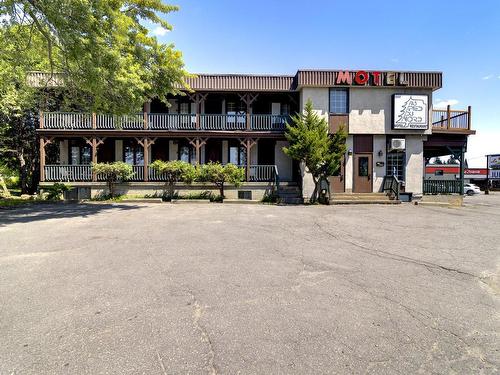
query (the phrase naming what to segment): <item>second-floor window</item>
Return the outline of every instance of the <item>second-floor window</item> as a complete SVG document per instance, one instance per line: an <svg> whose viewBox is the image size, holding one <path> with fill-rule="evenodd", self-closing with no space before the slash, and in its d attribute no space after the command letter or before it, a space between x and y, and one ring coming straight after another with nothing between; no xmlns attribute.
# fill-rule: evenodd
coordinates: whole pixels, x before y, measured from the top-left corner
<svg viewBox="0 0 500 375"><path fill-rule="evenodd" d="M348 89L339 88L331 88L329 95L329 112L333 114L347 114L349 110L348 95Z"/></svg>

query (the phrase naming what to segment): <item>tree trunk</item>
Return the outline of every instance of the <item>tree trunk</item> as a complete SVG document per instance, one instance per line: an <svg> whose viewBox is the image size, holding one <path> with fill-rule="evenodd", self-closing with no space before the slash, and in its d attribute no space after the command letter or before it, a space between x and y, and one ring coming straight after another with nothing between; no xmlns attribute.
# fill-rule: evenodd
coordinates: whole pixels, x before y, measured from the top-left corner
<svg viewBox="0 0 500 375"><path fill-rule="evenodd" d="M318 199L319 184L319 180L312 176L313 181L315 186L313 192L313 193L310 200L311 203L316 203Z"/></svg>
<svg viewBox="0 0 500 375"><path fill-rule="evenodd" d="M5 197L10 197L10 193L8 189L7 188L6 184L2 175L0 175L0 186L2 189L4 198Z"/></svg>
<svg viewBox="0 0 500 375"><path fill-rule="evenodd" d="M221 183L220 186L220 195L223 200L224 198L224 183Z"/></svg>

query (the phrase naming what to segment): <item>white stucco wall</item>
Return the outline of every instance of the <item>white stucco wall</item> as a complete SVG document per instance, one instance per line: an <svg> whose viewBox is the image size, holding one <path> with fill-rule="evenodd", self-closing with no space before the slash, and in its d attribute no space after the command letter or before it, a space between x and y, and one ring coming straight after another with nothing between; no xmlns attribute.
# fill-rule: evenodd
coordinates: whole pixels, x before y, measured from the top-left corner
<svg viewBox="0 0 500 375"><path fill-rule="evenodd" d="M386 173L386 135L373 135L373 174L372 172L373 179L373 192L380 192L382 187L383 179ZM376 164L378 162L383 162L384 164L383 166L377 167ZM382 155L379 157L379 151L382 151Z"/></svg>
<svg viewBox="0 0 500 375"><path fill-rule="evenodd" d="M411 192L418 195L422 194L423 186L424 165L423 150L423 142L426 137L418 135L406 135L406 168L405 172L406 176L405 187L405 192Z"/></svg>
<svg viewBox="0 0 500 375"><path fill-rule="evenodd" d="M69 164L69 149L68 140L61 140L59 143L59 152L60 150L59 156L59 160L60 164Z"/></svg>
<svg viewBox="0 0 500 375"><path fill-rule="evenodd" d="M123 161L123 141L121 140L115 140L115 161Z"/></svg>
<svg viewBox="0 0 500 375"><path fill-rule="evenodd" d="M349 155L349 150L353 151L353 136L349 134L346 140L346 150L347 150L345 158L346 158L345 165L344 175L345 181L345 191L348 192L352 192L353 186L353 155Z"/></svg>
<svg viewBox="0 0 500 375"><path fill-rule="evenodd" d="M300 109L303 110L307 101L310 99L313 103L313 107L317 114L322 117L328 122L329 108L329 88L302 88L300 92ZM310 174L305 171L303 166L301 166L302 182L302 191L304 200L307 202L310 198L314 190L314 183Z"/></svg>
<svg viewBox="0 0 500 375"><path fill-rule="evenodd" d="M282 148L288 145L288 141L277 141L275 148L275 163L278 169L279 176L281 181L292 181L292 159L283 152Z"/></svg>
<svg viewBox="0 0 500 375"><path fill-rule="evenodd" d="M392 98L393 94L424 94L429 95L429 116L431 116L432 90L424 89L394 88L371 88L351 87L349 90L349 106L350 110L349 117L349 134L431 134L431 117L429 117L429 130L392 130Z"/></svg>

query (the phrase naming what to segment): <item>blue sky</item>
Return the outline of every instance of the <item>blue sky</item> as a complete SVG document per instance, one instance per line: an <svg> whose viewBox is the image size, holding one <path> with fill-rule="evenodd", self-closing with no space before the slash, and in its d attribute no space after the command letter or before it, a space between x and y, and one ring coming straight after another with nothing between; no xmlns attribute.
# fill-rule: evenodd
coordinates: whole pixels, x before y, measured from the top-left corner
<svg viewBox="0 0 500 375"><path fill-rule="evenodd" d="M152 29L161 41L174 43L182 52L188 71L199 73L260 73L293 74L300 68L407 70L437 70L443 72L443 88L434 93L434 102L451 102L454 108L461 109L471 105L473 112L473 127L479 134L469 138L469 163L482 165L480 155L500 152L500 0L452 1L427 0L411 1L339 1L255 0L249 1L209 0L201 1L174 0L167 2L181 7L178 12L169 14L166 18L175 28L167 33Z"/></svg>

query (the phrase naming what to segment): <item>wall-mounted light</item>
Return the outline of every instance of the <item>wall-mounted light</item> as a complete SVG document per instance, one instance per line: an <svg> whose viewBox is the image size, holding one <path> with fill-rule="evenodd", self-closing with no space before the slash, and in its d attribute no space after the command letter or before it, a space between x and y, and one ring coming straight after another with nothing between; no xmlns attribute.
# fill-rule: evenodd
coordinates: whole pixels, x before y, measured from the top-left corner
<svg viewBox="0 0 500 375"><path fill-rule="evenodd" d="M347 153L348 153L349 156L352 156L353 154L353 153L352 149L349 149Z"/></svg>
<svg viewBox="0 0 500 375"><path fill-rule="evenodd" d="M378 156L381 157L383 156L383 151L381 150L378 151Z"/></svg>

